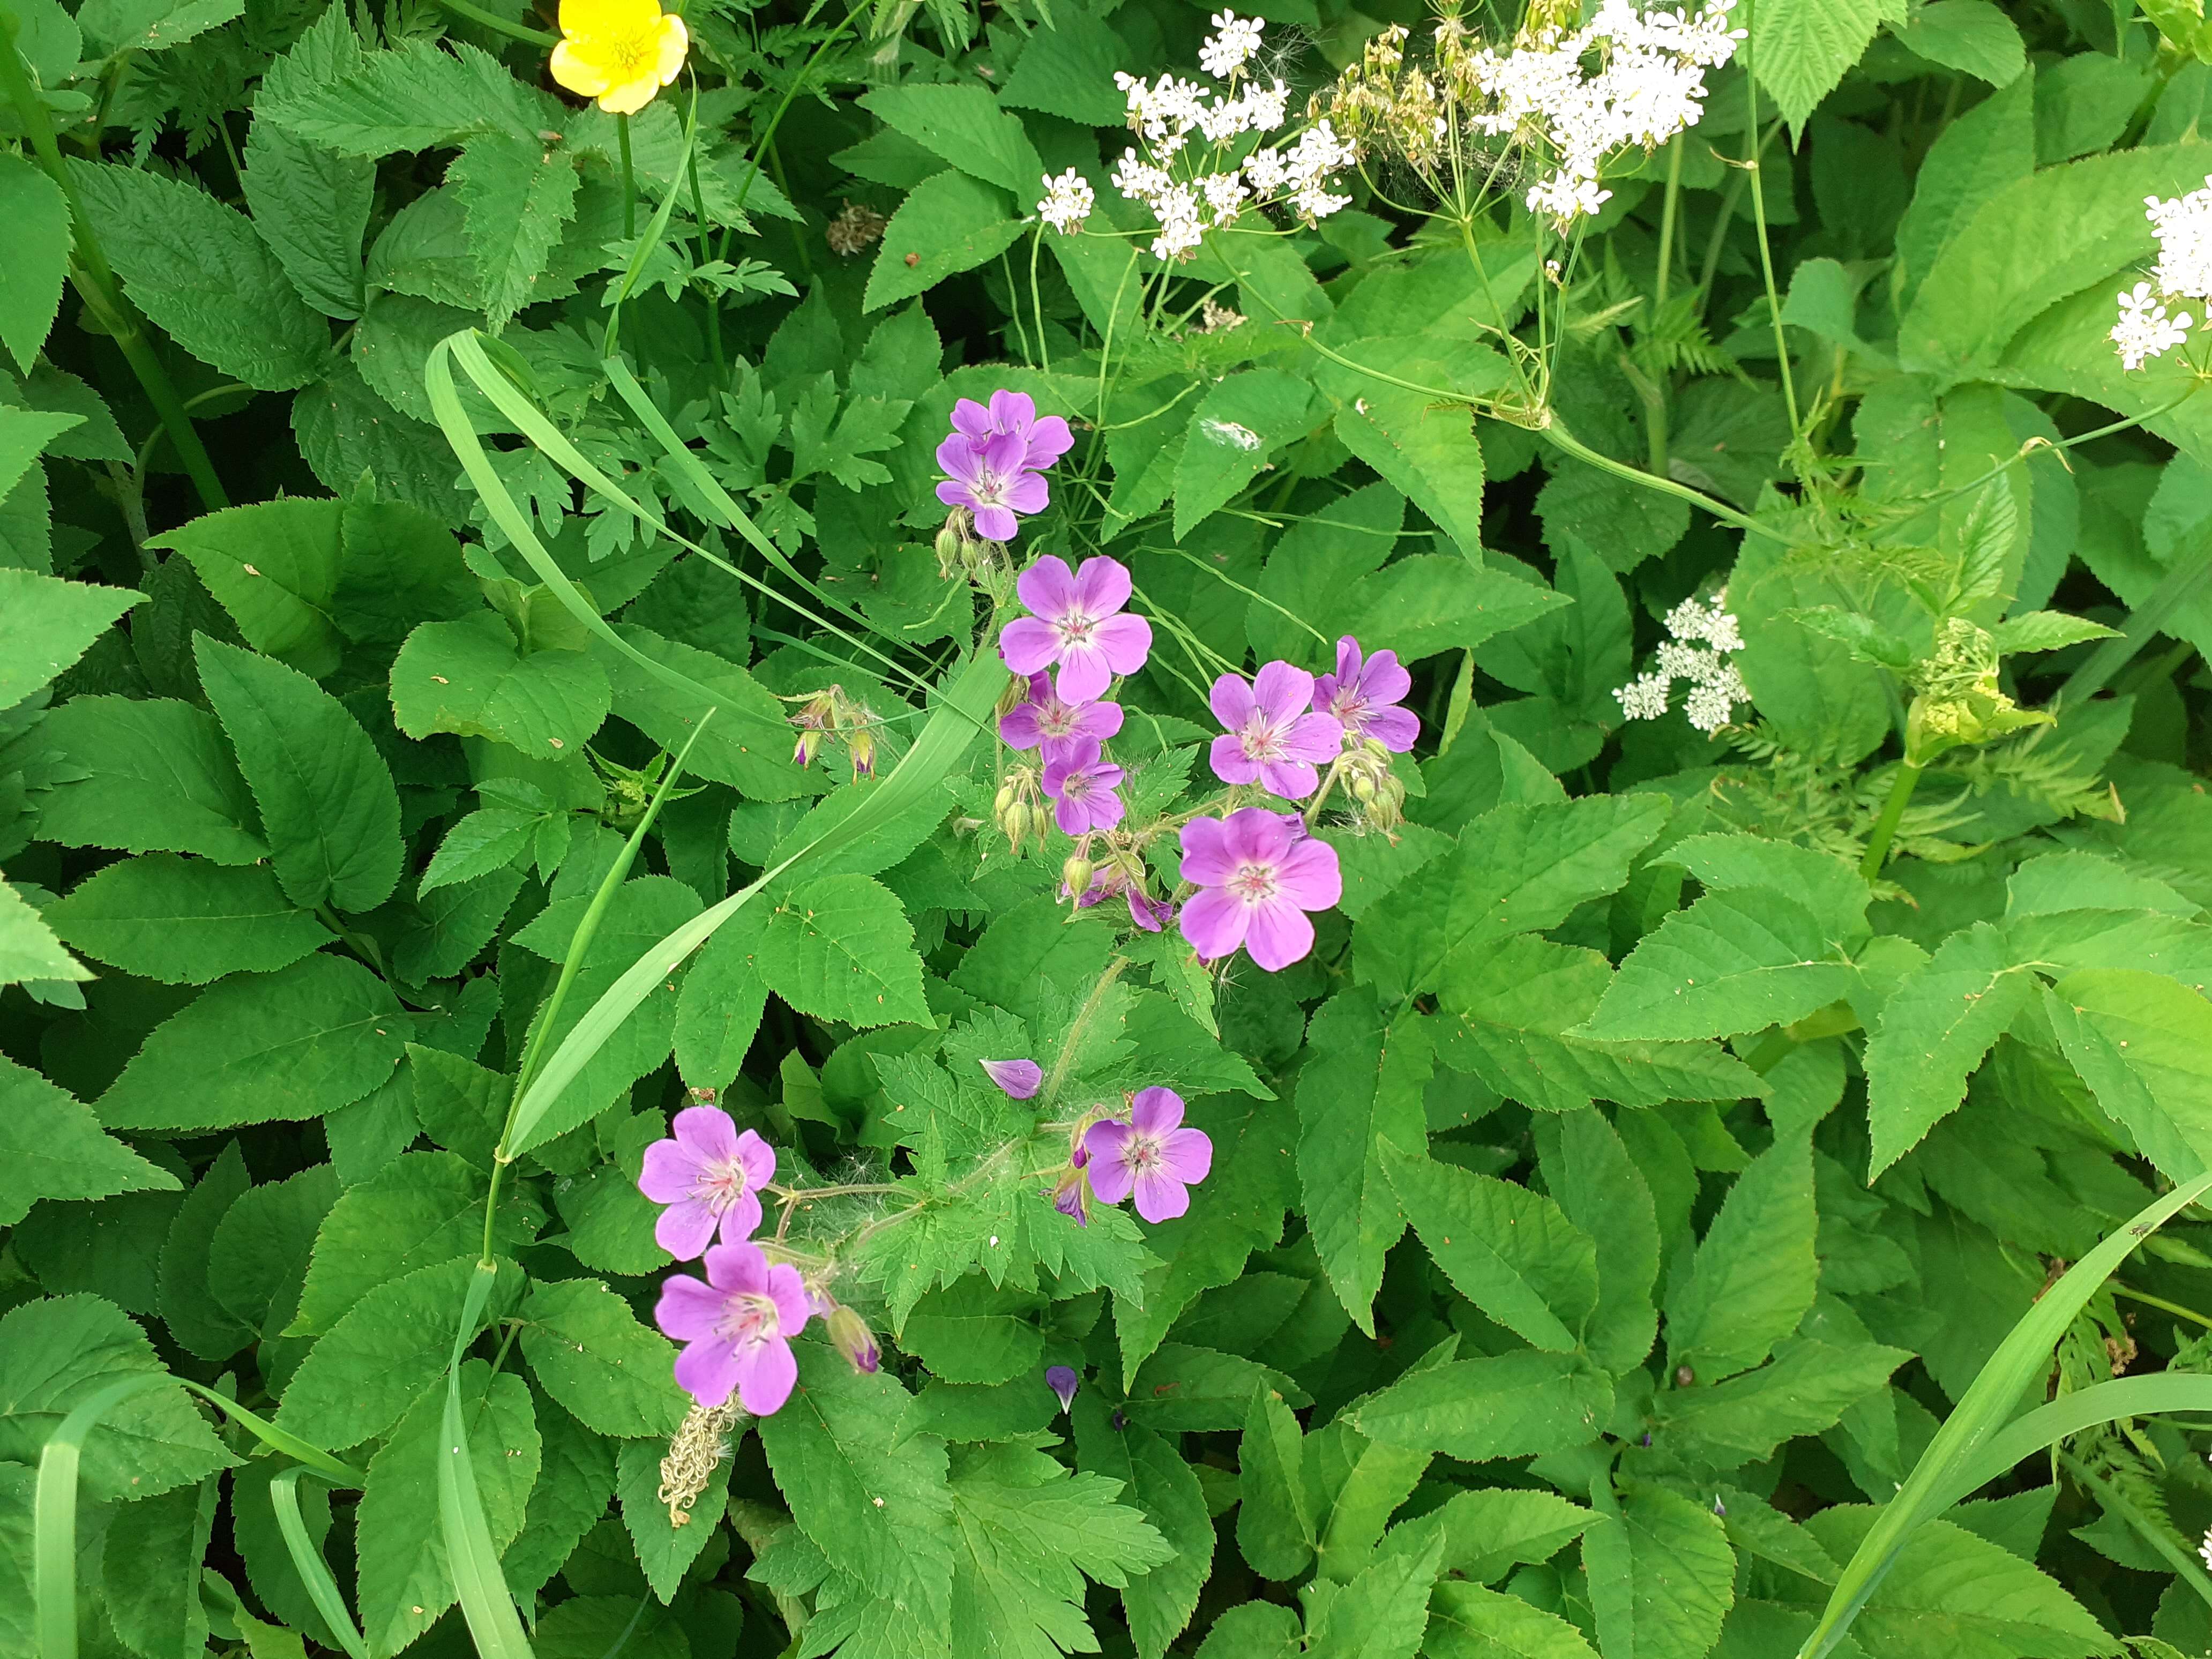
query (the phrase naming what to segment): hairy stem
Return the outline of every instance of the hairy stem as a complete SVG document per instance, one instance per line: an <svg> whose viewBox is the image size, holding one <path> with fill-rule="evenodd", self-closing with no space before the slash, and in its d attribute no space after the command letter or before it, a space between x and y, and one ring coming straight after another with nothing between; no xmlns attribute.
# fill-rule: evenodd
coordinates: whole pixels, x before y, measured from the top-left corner
<svg viewBox="0 0 2212 1659"><path fill-rule="evenodd" d="M1666 477L1653 474L1593 450L1574 437L1555 414L1550 424L1543 429L1545 435L1567 453L1634 483L1683 499L1734 527L1789 545L1791 539L1777 529L1742 514L1705 493Z"/></svg>
<svg viewBox="0 0 2212 1659"><path fill-rule="evenodd" d="M1107 991L1129 963L1127 957L1116 954L1101 973L1073 1022L1040 1097L1039 1110L1048 1109L1057 1098L1086 1028L1097 1013Z"/></svg>
<svg viewBox="0 0 2212 1659"><path fill-rule="evenodd" d="M1862 875L1870 881L1876 878L1883 867L1900 820L1924 769L1907 760L1899 763L1899 769L1873 831L1860 867Z"/></svg>

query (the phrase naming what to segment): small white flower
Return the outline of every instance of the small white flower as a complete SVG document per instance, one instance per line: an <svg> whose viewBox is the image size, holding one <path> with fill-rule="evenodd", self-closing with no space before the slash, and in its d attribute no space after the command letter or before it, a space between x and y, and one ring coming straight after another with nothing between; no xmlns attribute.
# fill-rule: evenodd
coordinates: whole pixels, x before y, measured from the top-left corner
<svg viewBox="0 0 2212 1659"><path fill-rule="evenodd" d="M2149 283L2138 283L2132 290L2118 294L2119 317L2108 336L2118 350L2125 370L2131 371L2187 340L2192 320L2188 312L2170 317L2161 298L2154 297Z"/></svg>
<svg viewBox="0 0 2212 1659"><path fill-rule="evenodd" d="M2212 1570L2212 1529L2209 1529L2200 1545L2198 1553L2209 1570Z"/></svg>
<svg viewBox="0 0 2212 1659"><path fill-rule="evenodd" d="M1639 677L1629 684L1618 688L1613 694L1620 704L1625 720L1656 720L1668 712L1671 684L1661 675L1648 673Z"/></svg>
<svg viewBox="0 0 2212 1659"><path fill-rule="evenodd" d="M1728 686L1717 683L1692 685L1685 701L1684 712L1688 722L1694 729L1709 735L1728 724L1732 712L1732 701Z"/></svg>
<svg viewBox="0 0 2212 1659"><path fill-rule="evenodd" d="M1078 232L1097 206L1094 190L1073 167L1057 177L1046 175L1043 179L1047 192L1035 210L1040 217L1063 234Z"/></svg>
<svg viewBox="0 0 2212 1659"><path fill-rule="evenodd" d="M2150 220L2160 243L2160 258L2151 274L2160 296L2212 299L2212 176L2207 176L2207 187L2171 200L2146 197L2146 216Z"/></svg>
<svg viewBox="0 0 2212 1659"><path fill-rule="evenodd" d="M1219 80L1234 76L1260 50L1263 25L1258 19L1238 19L1231 11L1226 9L1212 16L1211 22L1217 33L1204 42L1200 53L1200 65L1207 74Z"/></svg>
<svg viewBox="0 0 2212 1659"><path fill-rule="evenodd" d="M1226 226L1236 222L1248 193L1238 173L1230 172L1207 175L1198 182L1217 226Z"/></svg>

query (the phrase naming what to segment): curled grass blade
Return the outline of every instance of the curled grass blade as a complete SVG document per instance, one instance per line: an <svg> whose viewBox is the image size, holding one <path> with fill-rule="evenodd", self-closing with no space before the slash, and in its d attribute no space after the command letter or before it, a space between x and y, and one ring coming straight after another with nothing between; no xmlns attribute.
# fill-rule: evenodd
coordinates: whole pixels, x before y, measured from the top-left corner
<svg viewBox="0 0 2212 1659"><path fill-rule="evenodd" d="M2092 1250L2046 1291L2000 1344L1936 1435L1902 1488L1885 1508L1844 1570L1818 1625L1800 1650L1800 1659L1821 1659L1835 1649L1917 1527L1951 1505L1958 1480L1978 1467L2013 1420L2028 1385L2043 1371L2058 1340L2090 1297L2136 1246L2171 1218L2212 1188L2212 1172L2205 1173L2164 1194Z"/></svg>
<svg viewBox="0 0 2212 1659"><path fill-rule="evenodd" d="M189 1379L178 1378L181 1386L219 1409L268 1447L307 1466L335 1486L356 1490L365 1485L366 1473L270 1422L223 1395Z"/></svg>
<svg viewBox="0 0 2212 1659"><path fill-rule="evenodd" d="M2163 1371L2102 1382L2068 1394L2010 1422L1986 1442L1936 1491L1938 1508L1948 1509L1986 1483L2001 1477L2018 1463L2077 1433L2120 1419L2178 1412L2212 1413L2212 1376Z"/></svg>
<svg viewBox="0 0 2212 1659"><path fill-rule="evenodd" d="M497 1267L479 1262L469 1283L447 1371L437 1477L441 1531L466 1625L481 1659L532 1659L532 1650L524 1632L488 1528L468 1439L460 1391L461 1364L497 1278Z"/></svg>
<svg viewBox="0 0 2212 1659"><path fill-rule="evenodd" d="M299 1504L296 1483L302 1475L323 1479L319 1471L297 1466L276 1475L269 1488L281 1536L311 1598L349 1659L369 1659L367 1645L354 1621L325 1559L309 1535Z"/></svg>
<svg viewBox="0 0 2212 1659"><path fill-rule="evenodd" d="M123 1378L100 1389L70 1411L41 1450L33 1508L33 1627L40 1659L75 1659L77 1652L76 1540L78 1474L83 1443L109 1410L125 1400L155 1385L175 1382L166 1372L144 1372Z"/></svg>

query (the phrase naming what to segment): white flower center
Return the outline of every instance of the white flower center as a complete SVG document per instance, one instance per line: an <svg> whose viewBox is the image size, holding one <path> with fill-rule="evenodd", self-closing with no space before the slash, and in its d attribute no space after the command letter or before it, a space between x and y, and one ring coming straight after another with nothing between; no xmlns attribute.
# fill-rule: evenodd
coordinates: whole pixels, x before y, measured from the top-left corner
<svg viewBox="0 0 2212 1659"><path fill-rule="evenodd" d="M1122 1160L1128 1168L1139 1172L1158 1167L1164 1162L1164 1150L1161 1141L1154 1138L1133 1133L1125 1146Z"/></svg>
<svg viewBox="0 0 2212 1659"><path fill-rule="evenodd" d="M1088 644L1101 619L1094 617L1080 611L1071 610L1055 623L1064 646L1080 646Z"/></svg>
<svg viewBox="0 0 2212 1659"><path fill-rule="evenodd" d="M1285 732L1256 711L1239 734L1242 748L1248 759L1262 763L1285 759L1284 741Z"/></svg>
<svg viewBox="0 0 2212 1659"><path fill-rule="evenodd" d="M1277 890L1276 872L1272 866L1252 863L1243 864L1226 884L1227 890L1248 904L1256 904L1273 896Z"/></svg>
<svg viewBox="0 0 2212 1659"><path fill-rule="evenodd" d="M743 1161L733 1157L728 1159L710 1161L702 1164L690 1195L704 1203L718 1216L733 1206L750 1188L750 1177Z"/></svg>
<svg viewBox="0 0 2212 1659"><path fill-rule="evenodd" d="M780 1335L780 1316L773 1298L760 1293L739 1292L728 1296L719 1324L718 1334L740 1349L757 1346Z"/></svg>

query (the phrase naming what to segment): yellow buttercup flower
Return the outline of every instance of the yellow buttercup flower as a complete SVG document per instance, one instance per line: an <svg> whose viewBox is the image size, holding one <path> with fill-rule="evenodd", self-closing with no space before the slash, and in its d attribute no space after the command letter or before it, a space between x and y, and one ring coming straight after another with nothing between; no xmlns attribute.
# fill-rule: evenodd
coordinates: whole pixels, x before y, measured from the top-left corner
<svg viewBox="0 0 2212 1659"><path fill-rule="evenodd" d="M597 100L602 110L625 116L641 110L681 71L688 50L688 33L681 16L662 13L656 0L562 0L558 19L563 37L552 52L550 66L554 80L572 92Z"/></svg>

